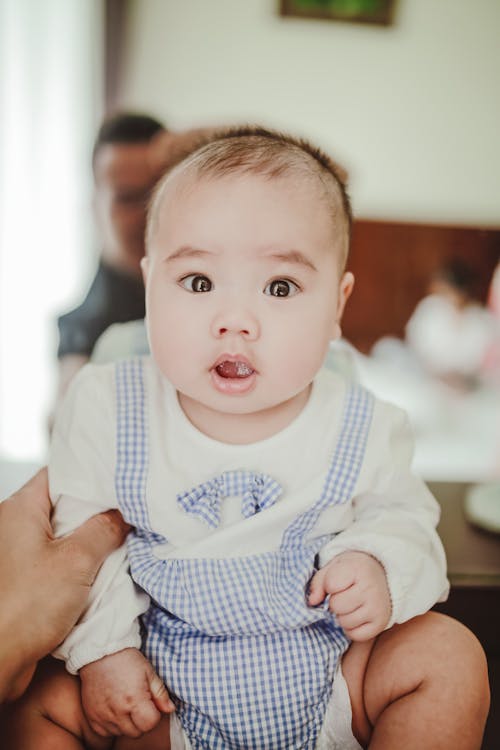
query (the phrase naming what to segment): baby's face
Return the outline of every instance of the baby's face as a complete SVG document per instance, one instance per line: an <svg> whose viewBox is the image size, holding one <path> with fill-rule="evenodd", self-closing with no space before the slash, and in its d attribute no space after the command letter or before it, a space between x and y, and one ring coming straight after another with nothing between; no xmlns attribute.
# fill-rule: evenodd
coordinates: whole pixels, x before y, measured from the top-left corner
<svg viewBox="0 0 500 750"><path fill-rule="evenodd" d="M149 254L143 265L146 285L147 324L152 354L160 369L178 390L181 406L196 425L204 424L197 411L207 416L262 414L262 418L279 419L280 412L306 400L311 382L322 363L330 340L339 336L339 321L352 285L352 275L339 273L340 243L324 201L308 181L286 178L269 179L258 175L235 175L195 180L180 175L166 186L150 237Z"/></svg>

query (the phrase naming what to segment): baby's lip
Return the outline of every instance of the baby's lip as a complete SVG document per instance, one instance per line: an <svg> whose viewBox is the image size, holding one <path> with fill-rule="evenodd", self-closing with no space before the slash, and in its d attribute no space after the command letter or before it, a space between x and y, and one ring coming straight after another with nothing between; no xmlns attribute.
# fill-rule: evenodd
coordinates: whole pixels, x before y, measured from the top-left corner
<svg viewBox="0 0 500 750"><path fill-rule="evenodd" d="M255 370L247 358L239 354L233 355L224 354L215 361L212 369L216 371L220 377L227 378L245 378L254 374Z"/></svg>

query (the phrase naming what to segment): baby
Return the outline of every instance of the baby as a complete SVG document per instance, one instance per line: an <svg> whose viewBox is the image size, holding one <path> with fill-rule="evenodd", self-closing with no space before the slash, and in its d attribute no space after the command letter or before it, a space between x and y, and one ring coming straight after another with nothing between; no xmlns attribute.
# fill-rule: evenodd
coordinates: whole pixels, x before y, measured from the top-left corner
<svg viewBox="0 0 500 750"><path fill-rule="evenodd" d="M137 736L171 713L163 747L181 748L269 748L360 748L351 731L350 701L340 661L352 641L363 642L426 611L448 592L444 553L436 531L438 506L421 481L410 472L411 440L403 413L322 367L330 341L339 337L342 313L353 288L353 275L345 270L351 226L350 202L335 167L326 155L301 140L259 128L227 131L189 156L160 182L150 208L143 268L151 357L85 368L71 388L55 424L49 478L59 534L102 509L118 507L134 529L126 547L109 557L93 587L86 614L57 652L71 672L80 674L85 714L96 736ZM144 627L141 654L140 616Z"/></svg>

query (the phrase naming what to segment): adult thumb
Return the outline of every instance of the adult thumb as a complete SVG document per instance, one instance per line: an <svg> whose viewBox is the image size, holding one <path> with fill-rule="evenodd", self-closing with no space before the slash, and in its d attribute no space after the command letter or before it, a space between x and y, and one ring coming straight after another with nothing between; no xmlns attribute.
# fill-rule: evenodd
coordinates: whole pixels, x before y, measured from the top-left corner
<svg viewBox="0 0 500 750"><path fill-rule="evenodd" d="M131 528L123 519L118 510L110 510L91 517L64 539L71 538L72 546L78 548L93 580L98 570L109 554L122 545Z"/></svg>

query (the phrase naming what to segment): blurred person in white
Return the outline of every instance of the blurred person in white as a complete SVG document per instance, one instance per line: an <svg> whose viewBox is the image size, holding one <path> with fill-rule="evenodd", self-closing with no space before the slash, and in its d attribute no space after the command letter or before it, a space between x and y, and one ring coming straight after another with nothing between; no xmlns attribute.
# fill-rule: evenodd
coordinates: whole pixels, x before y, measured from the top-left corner
<svg viewBox="0 0 500 750"><path fill-rule="evenodd" d="M127 547L109 558L95 585L85 617L56 652L72 675L56 669L34 683L4 736L8 748L110 748L115 735L135 738L152 729L142 747L185 748L360 748L442 748L445 741L456 750L478 749L489 702L484 656L470 632L454 621L426 611L448 592L443 549L435 530L439 508L422 481L410 472L411 441L404 413L321 367L331 339L339 338L342 313L354 282L346 267L351 221L349 199L330 159L307 143L257 127L230 131L192 154L160 182L149 216L144 270L151 357L86 368L74 382L56 422L50 472L55 521L61 534L100 509L118 507L136 528ZM138 618L143 613L147 634L142 655Z"/></svg>
<svg viewBox="0 0 500 750"><path fill-rule="evenodd" d="M496 334L495 321L489 310L474 299L473 292L475 281L475 275L468 265L460 259L453 259L433 273L429 287L429 295L420 301L407 324L405 333L407 344L425 373L459 389L468 389L477 386L483 374L487 355Z"/></svg>
<svg viewBox="0 0 500 750"><path fill-rule="evenodd" d="M500 389L500 259L499 259L493 273L488 292L487 307L495 319L496 331L494 338L487 352L484 370L487 380Z"/></svg>
<svg viewBox="0 0 500 750"><path fill-rule="evenodd" d="M500 321L500 259L499 259L493 273L488 295L488 307L496 318Z"/></svg>

